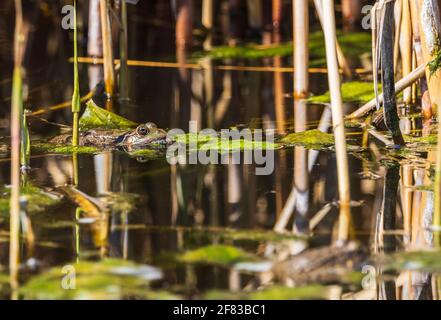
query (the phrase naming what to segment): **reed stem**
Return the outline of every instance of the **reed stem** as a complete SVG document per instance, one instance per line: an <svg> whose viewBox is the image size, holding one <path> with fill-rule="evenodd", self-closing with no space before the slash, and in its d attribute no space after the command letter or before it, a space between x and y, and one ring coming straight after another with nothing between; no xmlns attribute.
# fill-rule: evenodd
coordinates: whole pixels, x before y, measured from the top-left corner
<svg viewBox="0 0 441 320"><path fill-rule="evenodd" d="M77 36L77 29L76 6L76 0L74 0L74 86L72 100L73 129L72 140L72 145L77 147L79 140L79 130L78 126L79 118L78 116L80 111L80 99L79 84L78 63L78 59Z"/></svg>
<svg viewBox="0 0 441 320"><path fill-rule="evenodd" d="M294 21L293 25L294 47L294 95L298 98L303 98L307 97L309 88L309 75L308 71L309 59L308 35L309 31L309 17L308 0L298 0L293 2L293 17Z"/></svg>
<svg viewBox="0 0 441 320"><path fill-rule="evenodd" d="M402 76L405 77L412 72L412 28L410 10L410 0L402 0L402 12L400 39L400 45L402 64ZM403 100L406 105L409 105L412 101L412 88L409 87L404 90L403 95Z"/></svg>
<svg viewBox="0 0 441 320"><path fill-rule="evenodd" d="M324 17L323 21L326 49L326 54L328 69L328 77L331 99L332 116L335 139L336 155L338 179L338 184L340 204L340 210L338 234L338 242L348 241L350 221L350 195L348 162L346 150L346 143L344 127L344 121L342 99L340 88L340 76L338 70L338 66L335 41L336 41L336 31L334 7L334 0L327 0L323 2Z"/></svg>
<svg viewBox="0 0 441 320"><path fill-rule="evenodd" d="M101 31L102 32L103 50L104 70L105 90L108 97L112 97L114 93L115 80L113 58L113 51L111 27L110 23L109 10L107 0L100 0Z"/></svg>
<svg viewBox="0 0 441 320"><path fill-rule="evenodd" d="M338 62L345 76L350 77L352 76L352 72L350 68L349 64L339 44L337 38L336 41L336 46ZM314 2L316 9L318 17L323 28L323 13L322 0L314 0Z"/></svg>
<svg viewBox="0 0 441 320"><path fill-rule="evenodd" d="M121 17L120 40L120 60L119 83L119 94L120 100L129 100L128 73L128 32L127 9L127 4L126 0L121 0Z"/></svg>
<svg viewBox="0 0 441 320"><path fill-rule="evenodd" d="M207 35L203 44L204 51L205 50L210 50L212 46L212 36L214 20L213 13L213 7L214 5L213 0L203 0L202 5L202 24L206 30L207 34Z"/></svg>
<svg viewBox="0 0 441 320"><path fill-rule="evenodd" d="M418 15L423 56L426 63L432 61L441 48L441 36L440 9L437 0L418 0ZM437 114L438 124L437 158L435 171L434 206L434 210L433 225L437 228L441 228L441 123L440 119L441 113L441 71L439 68L433 75L427 70L426 78L427 78L433 113ZM441 246L441 235L439 231L435 234L435 242L437 246Z"/></svg>
<svg viewBox="0 0 441 320"><path fill-rule="evenodd" d="M394 2L387 2L385 5L385 11L381 37L380 60L381 58L382 85L383 97L384 97L383 108L384 118L386 125L392 136L394 143L399 146L404 146L405 144L399 125L400 120L397 112L397 108L395 88L395 79L393 50L394 38L394 21L393 17L394 7Z"/></svg>
<svg viewBox="0 0 441 320"><path fill-rule="evenodd" d="M9 255L9 261L10 283L12 291L14 292L18 289L19 261L20 227L20 140L22 116L23 112L22 71L22 65L24 49L23 20L22 5L21 0L15 0L15 16L14 53L14 65L12 89L11 112L11 186L10 209L10 232Z"/></svg>

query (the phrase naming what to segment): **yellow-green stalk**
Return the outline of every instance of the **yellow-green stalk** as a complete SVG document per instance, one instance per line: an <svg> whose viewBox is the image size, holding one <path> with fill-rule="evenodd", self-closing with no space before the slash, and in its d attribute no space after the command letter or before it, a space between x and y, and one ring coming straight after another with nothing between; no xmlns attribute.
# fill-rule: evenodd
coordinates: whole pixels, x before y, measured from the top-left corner
<svg viewBox="0 0 441 320"><path fill-rule="evenodd" d="M30 139L29 132L27 124L27 117L23 110L21 115L22 119L21 136L21 143L20 162L21 166L25 168L25 169L29 167L30 157Z"/></svg>
<svg viewBox="0 0 441 320"><path fill-rule="evenodd" d="M77 29L76 6L76 0L74 0L74 89L72 99L73 126L72 145L77 147L78 143L79 128L78 124L79 122L80 102L79 82L78 67L78 63L77 40Z"/></svg>
<svg viewBox="0 0 441 320"><path fill-rule="evenodd" d="M22 85L22 63L24 46L22 5L20 0L15 0L15 6L16 16L14 42L14 65L12 91L11 110L11 187L10 210L10 229L9 260L10 284L13 292L16 292L18 285L20 237L20 204L19 200L20 196L20 130L22 119L23 108Z"/></svg>

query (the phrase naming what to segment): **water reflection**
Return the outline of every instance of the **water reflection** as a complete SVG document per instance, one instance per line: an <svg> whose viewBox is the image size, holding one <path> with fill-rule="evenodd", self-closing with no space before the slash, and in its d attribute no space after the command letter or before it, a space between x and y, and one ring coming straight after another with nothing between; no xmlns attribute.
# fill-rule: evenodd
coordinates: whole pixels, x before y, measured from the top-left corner
<svg viewBox="0 0 441 320"><path fill-rule="evenodd" d="M338 204L336 162L333 150L310 150L298 146L276 150L274 172L267 176L256 176L254 165L235 164L221 165L169 165L163 157L142 162L120 152L105 152L95 155L78 154L73 162L71 156L49 155L32 157L29 179L33 184L50 192L58 192L68 184L76 184L83 202L65 194L63 201L39 214L25 213L22 218L26 240L20 253L23 263L22 282L48 267L83 261L98 261L106 257L119 258L159 267L163 272L163 279L152 284L153 289L166 289L188 298L200 298L213 289L227 290L237 293L269 288L276 278L269 270L240 271L231 264L186 264L176 260L175 256L185 251L213 244L229 245L274 262L296 257L309 263L301 273L316 275L324 271L346 271L361 263L353 251L333 246L338 234ZM366 252L363 266L373 266L365 276L373 275L372 281L364 282L359 278L353 283L343 285L329 296L346 299L358 298L379 299L440 299L439 261L436 270L425 270L420 259L412 260L402 268L392 268L381 259L392 254L435 248L434 235L430 228L433 211L432 173L431 166L435 159L434 151L429 148L415 156L396 156L392 159L382 143L369 135L367 130L348 128L358 145L366 145L365 150L350 150L351 193L353 202L350 238L361 243ZM237 70L217 70L213 61L205 59L201 71L185 68L188 54L184 45L176 50L179 69L130 68L131 100L123 105L115 101L115 110L136 122L152 121L164 128L180 127L187 130L189 120L196 120L201 128L210 127L217 129L233 126L275 130L279 134L316 128L327 133L332 125L329 107L291 100L286 84L292 83L292 76L277 69L273 72L249 72ZM30 100L39 106L66 100L65 74L63 70L41 89L30 80ZM277 222L278 230L293 230L312 235L310 240L256 237L255 230L272 230ZM8 265L8 220L2 215L0 219L0 265ZM402 131L417 136L423 133L421 119L405 116L412 112L403 112ZM240 41L243 31L237 19L224 34L233 42ZM85 66L91 88L103 78L96 66ZM138 196L128 201L135 206L102 206L114 196L120 197L119 204L130 195ZM2 156L0 163L0 178L7 185L10 163ZM312 92L323 92L324 79L317 75L311 75ZM279 67L287 64L284 59L277 57L255 63L262 65ZM61 110L47 116L53 121L68 123L68 112ZM248 239L239 239L227 234L229 229L246 230ZM329 261L322 265L314 254L329 251ZM46 126L37 125L31 129L42 137L48 134ZM226 65L247 65L244 61L223 61ZM99 215L91 215L90 206L99 208ZM33 77L41 74L38 68L28 73ZM292 284L293 276L278 283ZM240 2L232 1L232 15ZM276 30L272 36L275 43L280 41ZM339 279L325 285L344 282L339 273ZM292 266L285 270L292 274L296 269ZM272 19L276 24L280 17L276 14ZM345 252L342 260L335 258ZM263 268L254 264L250 268Z"/></svg>

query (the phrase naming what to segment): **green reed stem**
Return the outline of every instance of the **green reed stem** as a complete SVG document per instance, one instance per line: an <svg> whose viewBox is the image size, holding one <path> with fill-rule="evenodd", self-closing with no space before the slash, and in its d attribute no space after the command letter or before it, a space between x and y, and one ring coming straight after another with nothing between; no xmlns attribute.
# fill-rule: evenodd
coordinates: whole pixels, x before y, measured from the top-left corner
<svg viewBox="0 0 441 320"><path fill-rule="evenodd" d="M22 112L22 119L21 124L22 122L21 133L21 145L20 158L20 162L21 166L25 167L29 167L30 161L30 137L28 128L27 123L27 118L26 114Z"/></svg>
<svg viewBox="0 0 441 320"><path fill-rule="evenodd" d="M77 36L77 29L76 6L76 0L74 0L74 89L72 99L73 126L73 130L72 143L73 146L77 146L79 140L78 135L79 137L79 125L78 127L79 117L78 117L80 110L80 98L79 85L78 62Z"/></svg>
<svg viewBox="0 0 441 320"><path fill-rule="evenodd" d="M24 45L23 26L23 17L21 0L15 0L15 9L16 15L15 24L14 47L14 64L12 90L11 111L11 186L10 209L10 231L9 254L9 261L10 283L13 294L12 299L16 298L13 292L17 292L18 286L20 247L20 155L20 129L22 121L23 107L22 74L22 66Z"/></svg>

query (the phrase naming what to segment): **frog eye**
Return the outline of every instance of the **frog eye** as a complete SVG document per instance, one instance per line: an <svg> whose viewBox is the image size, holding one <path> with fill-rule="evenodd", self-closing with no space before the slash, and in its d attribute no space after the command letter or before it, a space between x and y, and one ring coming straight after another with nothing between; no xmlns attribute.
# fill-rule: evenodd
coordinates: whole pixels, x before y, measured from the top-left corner
<svg viewBox="0 0 441 320"><path fill-rule="evenodd" d="M145 135L147 134L149 130L148 129L145 125L143 125L139 126L136 130L136 133L140 135Z"/></svg>
<svg viewBox="0 0 441 320"><path fill-rule="evenodd" d="M148 162L148 159L142 156L138 156L140 157L136 157L136 161L140 163L144 163Z"/></svg>
<svg viewBox="0 0 441 320"><path fill-rule="evenodd" d="M156 124L152 122L148 122L147 124L146 122L146 126L148 129L152 129L157 128L157 125Z"/></svg>

